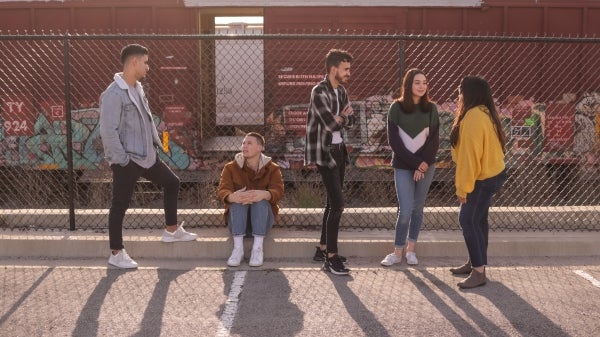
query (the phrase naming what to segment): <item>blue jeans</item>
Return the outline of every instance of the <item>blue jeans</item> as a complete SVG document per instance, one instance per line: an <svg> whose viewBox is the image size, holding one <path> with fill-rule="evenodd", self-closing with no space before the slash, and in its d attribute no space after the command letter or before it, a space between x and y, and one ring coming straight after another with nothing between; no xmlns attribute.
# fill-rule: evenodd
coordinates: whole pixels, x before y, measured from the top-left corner
<svg viewBox="0 0 600 337"><path fill-rule="evenodd" d="M228 216L228 226L233 236L245 235L248 222L248 216L250 217L250 221L252 228L252 235L265 236L274 223L274 215L270 203L266 200L261 200L261 201L248 205L233 203L230 206Z"/></svg>
<svg viewBox="0 0 600 337"><path fill-rule="evenodd" d="M418 181L413 180L415 170L407 170L394 168L394 176L396 192L399 205L398 215L396 224L395 239L394 243L396 248L401 248L405 246L408 233L408 240L416 242L423 222L423 211L426 199L434 174L435 169L434 165L430 165L423 178Z"/></svg>
<svg viewBox="0 0 600 337"><path fill-rule="evenodd" d="M467 194L466 203L461 205L459 216L459 220L471 262L472 267L479 267L487 265L487 253L489 228L488 217L488 213L491 202L492 196L501 189L506 179L506 170L496 176L483 180L477 180L474 189L471 193Z"/></svg>

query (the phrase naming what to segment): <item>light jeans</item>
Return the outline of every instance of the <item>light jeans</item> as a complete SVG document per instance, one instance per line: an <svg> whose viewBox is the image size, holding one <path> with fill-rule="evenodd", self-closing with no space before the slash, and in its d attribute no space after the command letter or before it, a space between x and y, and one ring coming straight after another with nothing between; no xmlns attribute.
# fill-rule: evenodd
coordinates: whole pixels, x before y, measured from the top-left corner
<svg viewBox="0 0 600 337"><path fill-rule="evenodd" d="M416 242L423 222L423 210L429 188L433 179L435 169L434 165L430 165L423 178L417 182L413 180L415 170L407 170L394 168L394 176L396 192L399 206L395 232L395 241L394 243L396 248L401 248L405 246L408 233L408 240Z"/></svg>
<svg viewBox="0 0 600 337"><path fill-rule="evenodd" d="M272 226L274 222L274 215L269 201L265 200L260 201L249 205L234 203L230 205L228 216L228 226L233 236L245 235L248 222L248 216L250 216L250 220L253 235L265 236Z"/></svg>

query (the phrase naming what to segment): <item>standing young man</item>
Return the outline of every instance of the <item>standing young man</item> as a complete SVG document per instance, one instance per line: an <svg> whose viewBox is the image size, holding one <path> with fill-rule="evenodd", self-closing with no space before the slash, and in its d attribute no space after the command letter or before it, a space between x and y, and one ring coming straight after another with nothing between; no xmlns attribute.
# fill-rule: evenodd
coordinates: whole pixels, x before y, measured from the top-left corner
<svg viewBox="0 0 600 337"><path fill-rule="evenodd" d="M137 180L143 177L162 187L164 191L164 213L167 227L162 236L162 242L192 241L196 239L198 235L184 231L183 224L177 226L177 203L180 180L158 156L156 147L162 144L153 121L147 98L139 81L144 78L149 69L148 62L148 49L138 44L130 44L121 49L121 61L123 65L123 72L114 74L114 80L100 96L100 131L105 157L111 167L113 180L112 202L109 214L109 236L111 253L108 263L119 268L137 268L138 264L129 256L123 246L122 225L125 213L128 208Z"/></svg>
<svg viewBox="0 0 600 337"><path fill-rule="evenodd" d="M353 125L353 112L346 91L342 85L346 83L350 76L350 68L353 57L346 50L331 49L326 56L326 78L312 89L310 104L308 108L305 153L305 165L315 163L320 174L327 193L327 199L323 219L320 243L315 254L314 261L324 261L323 269L338 275L347 275L350 270L344 265L345 259L338 254L338 235L339 225L344 206L344 199L342 190L345 171L345 167L348 161L348 155L344 142L342 130Z"/></svg>

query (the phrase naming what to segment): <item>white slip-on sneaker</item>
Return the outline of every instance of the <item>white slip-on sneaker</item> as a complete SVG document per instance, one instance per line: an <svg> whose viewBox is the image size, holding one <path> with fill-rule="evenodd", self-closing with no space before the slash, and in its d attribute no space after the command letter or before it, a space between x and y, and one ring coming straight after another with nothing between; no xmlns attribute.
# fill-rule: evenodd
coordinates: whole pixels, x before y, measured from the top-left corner
<svg viewBox="0 0 600 337"><path fill-rule="evenodd" d="M161 241L164 242L175 242L192 241L197 239L198 235L194 233L187 232L183 227L185 221L183 221L177 228L173 233L164 230Z"/></svg>
<svg viewBox="0 0 600 337"><path fill-rule="evenodd" d="M232 267L236 267L240 265L244 257L244 253L243 248L234 248L227 262L227 265Z"/></svg>
<svg viewBox="0 0 600 337"><path fill-rule="evenodd" d="M392 254L388 254L381 262L381 265L386 266L391 266L394 264L401 263L402 257L395 254L396 253L390 253Z"/></svg>
<svg viewBox="0 0 600 337"><path fill-rule="evenodd" d="M133 269L138 267L138 265L127 253L125 249L121 249L119 253L115 255L111 253L109 258L108 263L113 266L124 269Z"/></svg>
<svg viewBox="0 0 600 337"><path fill-rule="evenodd" d="M255 248L257 249L252 249L249 265L253 267L258 267L263 265L263 260L264 256L263 249L261 248Z"/></svg>
<svg viewBox="0 0 600 337"><path fill-rule="evenodd" d="M412 265L416 265L418 264L418 260L415 252L407 252L406 254L407 264Z"/></svg>

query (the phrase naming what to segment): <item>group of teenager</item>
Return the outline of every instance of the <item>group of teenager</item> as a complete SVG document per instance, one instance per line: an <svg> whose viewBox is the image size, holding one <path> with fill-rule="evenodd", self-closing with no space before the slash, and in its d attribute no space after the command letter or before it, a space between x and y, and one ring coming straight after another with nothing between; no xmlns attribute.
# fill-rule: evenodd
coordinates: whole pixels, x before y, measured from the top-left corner
<svg viewBox="0 0 600 337"><path fill-rule="evenodd" d="M148 71L148 48L132 43L121 50L122 72L115 74L114 80L102 94L100 100L100 129L105 155L113 174L113 196L109 214L110 264L120 268L136 268L137 264L123 247L122 225L137 179L143 177L161 186L164 191L164 211L166 224L162 242L194 241L198 235L186 231L177 220L177 202L180 180L156 154L161 142L140 81ZM488 212L493 195L500 190L506 179L504 156L506 139L489 84L482 77L468 76L463 78L458 87L458 105L450 136L452 158L456 165L455 187L457 200L460 205L459 219L469 256L468 261L462 266L450 269L451 273L469 275L457 285L462 288L472 288L486 284L488 233ZM439 120L436 105L428 98L429 85L424 71L414 68L405 72L399 97L390 105L387 123L388 142L392 150L392 164L398 204L398 214L395 229L394 250L380 261L383 266L398 264L405 258L408 265L417 265L416 245L423 220L423 211L430 186L434 176L436 156L439 146ZM326 77L312 89L307 114L305 149L305 165L315 165L327 192L320 239L313 260L323 262L323 270L339 275L349 275L346 258L338 253L338 232L344 205L343 185L346 165L350 162L344 139L344 129L355 127L355 116L344 86L350 78L353 56L345 50L331 49L325 57ZM218 197L225 206L224 219L233 237L233 250L226 263L233 268L244 262L243 240L249 230L254 239L249 260L249 266L261 266L264 261L263 242L279 210L278 203L283 196L284 185L280 167L264 154L265 140L260 133L250 132L244 137L240 152L223 168L217 192Z"/></svg>

